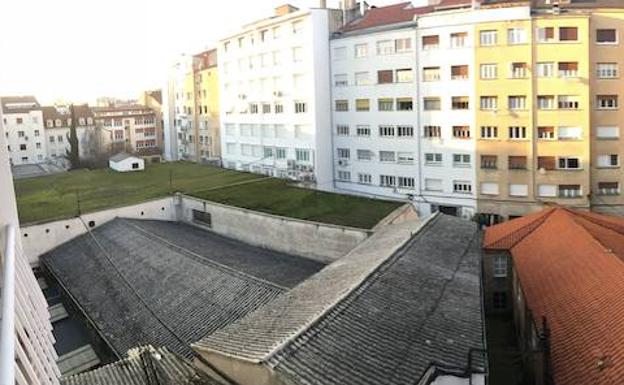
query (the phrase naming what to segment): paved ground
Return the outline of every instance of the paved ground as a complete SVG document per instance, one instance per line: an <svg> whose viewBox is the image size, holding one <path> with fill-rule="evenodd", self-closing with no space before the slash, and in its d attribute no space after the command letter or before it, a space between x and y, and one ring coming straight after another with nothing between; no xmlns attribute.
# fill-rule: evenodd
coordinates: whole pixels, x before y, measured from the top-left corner
<svg viewBox="0 0 624 385"><path fill-rule="evenodd" d="M60 166L50 163L43 163L39 164L33 164L12 166L13 179L19 179L39 177L59 173L67 171Z"/></svg>

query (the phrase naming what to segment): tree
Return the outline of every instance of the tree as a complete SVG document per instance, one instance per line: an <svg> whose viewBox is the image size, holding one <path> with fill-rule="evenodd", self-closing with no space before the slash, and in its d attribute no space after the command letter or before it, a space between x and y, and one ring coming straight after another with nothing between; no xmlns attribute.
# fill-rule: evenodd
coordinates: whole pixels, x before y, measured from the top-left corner
<svg viewBox="0 0 624 385"><path fill-rule="evenodd" d="M70 145L70 148L66 150L66 155L71 165L71 169L76 169L80 168L80 163L79 144L77 132L77 119L76 119L74 106L73 103L70 107L71 120L70 131L67 138Z"/></svg>

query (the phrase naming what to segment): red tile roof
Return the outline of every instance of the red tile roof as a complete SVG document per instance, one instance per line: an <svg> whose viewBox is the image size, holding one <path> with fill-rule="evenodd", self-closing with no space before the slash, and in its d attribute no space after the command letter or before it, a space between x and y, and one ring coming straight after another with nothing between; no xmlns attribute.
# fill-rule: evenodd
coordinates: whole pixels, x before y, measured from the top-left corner
<svg viewBox="0 0 624 385"><path fill-rule="evenodd" d="M603 215L560 208L551 208L541 212L488 228L484 238L484 249L510 251L529 307L538 324L545 315L551 332L551 352L554 380L557 385L588 384L613 385L623 383L624 375L624 219Z"/></svg>
<svg viewBox="0 0 624 385"><path fill-rule="evenodd" d="M412 2L404 2L382 7L372 7L361 17L345 25L340 31L346 32L387 25L412 21L415 15L420 15L430 13L439 10L443 10L470 5L472 0L442 0L439 4L421 7L413 7Z"/></svg>

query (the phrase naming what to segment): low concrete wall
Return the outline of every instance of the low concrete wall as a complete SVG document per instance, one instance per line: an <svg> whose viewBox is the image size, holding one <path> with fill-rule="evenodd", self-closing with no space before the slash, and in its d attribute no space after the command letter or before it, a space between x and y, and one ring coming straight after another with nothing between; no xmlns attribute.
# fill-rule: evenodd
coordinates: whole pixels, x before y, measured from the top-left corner
<svg viewBox="0 0 624 385"><path fill-rule="evenodd" d="M320 223L272 215L255 211L229 206L184 195L177 195L176 201L178 220L205 228L207 227L193 221L193 209L210 213L212 225L209 229L222 235L250 244L328 263L332 262L343 256L368 237L373 232L366 230Z"/></svg>
<svg viewBox="0 0 624 385"><path fill-rule="evenodd" d="M138 204L95 212L82 215L82 220L77 217L53 222L30 225L21 228L23 249L32 267L39 264L39 256L70 240L87 232L86 228L82 221L88 225L94 228L108 221L117 217L163 220L171 221L176 219L175 209L173 205L173 198L169 197Z"/></svg>

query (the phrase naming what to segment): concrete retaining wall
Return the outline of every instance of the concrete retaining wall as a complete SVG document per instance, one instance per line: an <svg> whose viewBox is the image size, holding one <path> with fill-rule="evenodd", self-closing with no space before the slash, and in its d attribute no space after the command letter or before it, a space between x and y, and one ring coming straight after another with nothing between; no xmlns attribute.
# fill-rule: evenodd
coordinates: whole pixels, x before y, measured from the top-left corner
<svg viewBox="0 0 624 385"><path fill-rule="evenodd" d="M212 225L210 229L219 234L261 247L271 249L328 263L336 260L346 254L362 241L366 239L372 232L367 230L326 224L272 215L245 209L220 204L184 195L177 195L176 201L178 220L206 228L207 227L193 221L193 210L205 211L210 214Z"/></svg>
<svg viewBox="0 0 624 385"><path fill-rule="evenodd" d="M116 217L163 220L176 220L172 198L168 197L134 205L100 211L82 215L81 218L74 218L52 222L25 226L21 228L23 249L31 265L36 266L39 262L38 257L43 254L68 241L87 232L86 228L82 221L88 225L94 228Z"/></svg>

